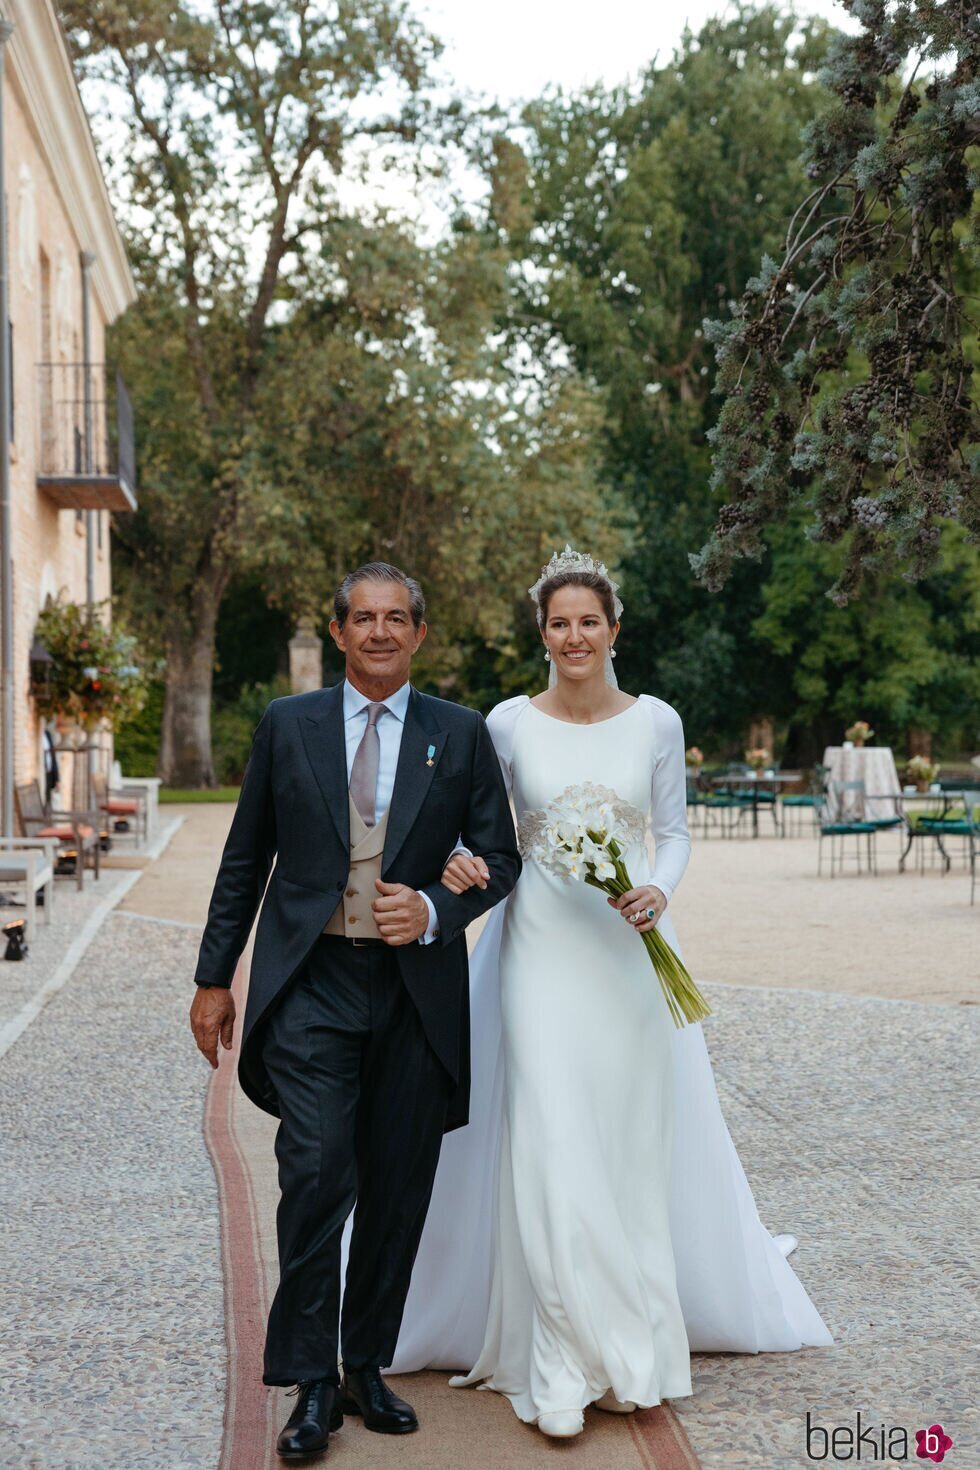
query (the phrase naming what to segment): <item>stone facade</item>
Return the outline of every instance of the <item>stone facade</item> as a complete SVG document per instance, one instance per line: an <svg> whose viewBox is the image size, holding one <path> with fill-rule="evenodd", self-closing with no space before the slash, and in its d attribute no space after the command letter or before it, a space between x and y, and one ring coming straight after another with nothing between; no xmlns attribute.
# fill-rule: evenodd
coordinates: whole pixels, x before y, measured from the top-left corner
<svg viewBox="0 0 980 1470"><path fill-rule="evenodd" d="M5 49L3 161L8 213L9 304L11 327L13 412L10 475L14 621L14 771L17 784L37 777L41 767L41 725L29 697L29 656L37 615L46 598L64 589L71 601L85 601L87 512L60 507L36 482L47 437L53 433L50 375L40 364L56 364L55 374L68 375L83 358L82 285L81 252L95 256L89 276L91 363L104 363L104 330L135 297L134 285L52 0L4 0L3 13L16 27ZM109 510L90 512L95 550L95 599L111 595Z"/></svg>

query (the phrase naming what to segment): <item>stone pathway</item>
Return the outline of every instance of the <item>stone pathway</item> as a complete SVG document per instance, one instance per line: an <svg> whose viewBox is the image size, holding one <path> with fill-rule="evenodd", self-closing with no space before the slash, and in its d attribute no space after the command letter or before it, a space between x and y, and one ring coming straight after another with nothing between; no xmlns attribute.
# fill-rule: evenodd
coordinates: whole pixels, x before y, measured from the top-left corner
<svg viewBox="0 0 980 1470"><path fill-rule="evenodd" d="M30 946L28 958L20 962L0 963L0 1049L4 1044L2 1039L15 1024L24 1008L57 978L67 958L71 965L70 948L86 931L93 932L108 904L118 901L122 893L135 882L137 874L104 870L99 882L90 881L87 874L85 886L79 891L72 880L56 880L56 889L50 924L45 925L42 909L38 910L36 937ZM0 906L0 924L25 916L23 907Z"/></svg>
<svg viewBox="0 0 980 1470"><path fill-rule="evenodd" d="M705 1470L795 1470L821 1459L818 1435L807 1458L806 1419L824 1428L866 1426L904 1426L910 1441L909 1459L916 1464L914 1431L939 1421L954 1441L951 1466L980 1464L980 1416L975 1393L980 1371L980 1279L975 1250L978 1192L976 1096L980 1018L976 1011L811 992L709 985L706 990L717 1013L704 1024L722 1106L764 1223L772 1232L791 1231L801 1242L789 1260L836 1339L833 1347L783 1354L694 1356L694 1396L674 1405ZM862 1458L872 1459L866 1438Z"/></svg>
<svg viewBox="0 0 980 1470"><path fill-rule="evenodd" d="M199 932L232 808L189 807L177 838L108 916L74 972L0 1057L0 1121L5 1145L0 1199L4 1316L0 1345L0 1467L4 1470L215 1470L220 1456L226 1365L217 1193L200 1126L209 1071L192 1046L186 1020ZM702 971L715 1014L705 1025L723 1108L766 1226L801 1238L791 1262L836 1338L834 1347L786 1354L694 1356L694 1396L674 1405L705 1470L788 1470L820 1459L820 1431L865 1430L914 1429L939 1421L953 1440L951 1466L980 1464L980 1424L975 1404L980 1326L975 1250L978 1012L969 1002L965 919L956 911L951 947L931 941L931 973L947 1004L781 987L769 962L760 988L718 984L719 940ZM962 903L962 878L908 874L895 895L864 878L825 881L825 891L785 884L765 944L781 945L784 977L811 979L815 937L796 928L811 896L849 929L838 949L863 957L862 984L930 985L921 968L922 906ZM800 884L816 848L810 840L759 841L697 851L673 912L689 963L730 915L713 910L713 898L738 883L731 924L745 923L745 895L792 867ZM60 929L40 938L29 962L0 969L0 1028L56 973L69 940L128 873L113 872L78 896L59 888ZM433 1465L484 1470L486 1444L449 1438L429 1413ZM506 1457L575 1452L575 1446L529 1445L526 1428L504 1416L515 1440ZM889 904L888 964L878 965L880 937L869 928L879 901ZM356 1467L361 1433L336 1439L330 1461ZM396 1463L398 1446L372 1438L371 1456ZM903 923L912 960L902 969ZM815 1434L807 1455L807 1411Z"/></svg>
<svg viewBox="0 0 980 1470"><path fill-rule="evenodd" d="M197 943L196 934L112 914L70 980L7 1053L0 1068L0 1122L5 1143L3 1198L4 1328L0 1345L0 1465L9 1470L117 1470L143 1465L158 1470L206 1470L217 1462L224 1402L225 1360L222 1283L215 1181L200 1131L208 1069L189 1044L186 1016Z"/></svg>

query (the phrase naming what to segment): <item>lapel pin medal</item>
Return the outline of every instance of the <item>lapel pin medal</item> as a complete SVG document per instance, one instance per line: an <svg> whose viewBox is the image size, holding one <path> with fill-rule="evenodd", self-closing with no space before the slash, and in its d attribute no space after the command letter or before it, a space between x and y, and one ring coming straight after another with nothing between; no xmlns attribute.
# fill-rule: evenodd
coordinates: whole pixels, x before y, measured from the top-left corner
<svg viewBox="0 0 980 1470"><path fill-rule="evenodd" d="M427 751L426 765L430 767L433 766L434 762L433 758L436 751L435 745L429 744Z"/></svg>

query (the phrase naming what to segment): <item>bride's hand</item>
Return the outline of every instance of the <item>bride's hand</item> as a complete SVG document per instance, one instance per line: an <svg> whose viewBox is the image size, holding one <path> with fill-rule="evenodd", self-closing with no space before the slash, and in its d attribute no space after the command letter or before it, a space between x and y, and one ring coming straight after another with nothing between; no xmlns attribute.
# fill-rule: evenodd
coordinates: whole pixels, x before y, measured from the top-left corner
<svg viewBox="0 0 980 1470"><path fill-rule="evenodd" d="M667 905L666 895L654 885L642 885L630 890L619 898L609 897L607 902L622 913L625 921L639 933L648 932L654 928ZM654 917L649 919L646 912L650 909L654 909Z"/></svg>
<svg viewBox="0 0 980 1470"><path fill-rule="evenodd" d="M441 881L453 894L461 894L476 884L482 889L486 889L490 874L487 865L481 857L470 857L458 852L451 859L443 870Z"/></svg>

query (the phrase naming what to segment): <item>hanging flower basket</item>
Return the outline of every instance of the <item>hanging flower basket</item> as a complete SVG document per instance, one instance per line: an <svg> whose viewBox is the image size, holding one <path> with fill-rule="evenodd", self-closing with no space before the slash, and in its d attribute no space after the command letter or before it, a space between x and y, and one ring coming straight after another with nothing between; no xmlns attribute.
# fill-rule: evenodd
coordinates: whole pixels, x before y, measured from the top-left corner
<svg viewBox="0 0 980 1470"><path fill-rule="evenodd" d="M63 732L79 727L91 733L101 726L112 729L141 712L147 697L147 677L136 661L136 640L120 630L107 627L96 604L91 607L70 602L59 596L57 602L49 598L38 619L34 640L51 656L42 678L36 676L32 665L31 692L37 712L45 718L54 720Z"/></svg>

